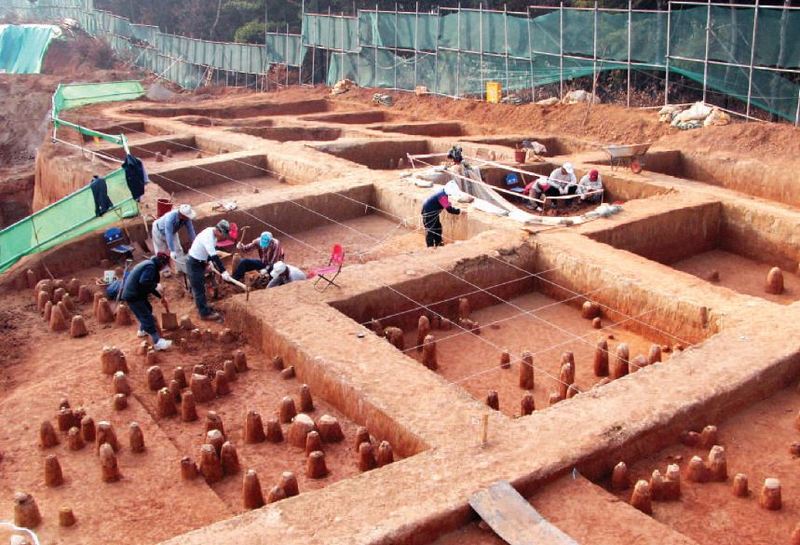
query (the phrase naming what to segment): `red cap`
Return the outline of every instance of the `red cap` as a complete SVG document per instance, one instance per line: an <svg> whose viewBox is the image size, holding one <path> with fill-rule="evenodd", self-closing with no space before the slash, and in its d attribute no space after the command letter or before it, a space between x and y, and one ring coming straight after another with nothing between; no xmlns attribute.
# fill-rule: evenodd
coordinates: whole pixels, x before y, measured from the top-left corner
<svg viewBox="0 0 800 545"><path fill-rule="evenodd" d="M589 173L589 178L591 181L595 181L598 179L599 175L599 174L598 170L594 169L592 169Z"/></svg>

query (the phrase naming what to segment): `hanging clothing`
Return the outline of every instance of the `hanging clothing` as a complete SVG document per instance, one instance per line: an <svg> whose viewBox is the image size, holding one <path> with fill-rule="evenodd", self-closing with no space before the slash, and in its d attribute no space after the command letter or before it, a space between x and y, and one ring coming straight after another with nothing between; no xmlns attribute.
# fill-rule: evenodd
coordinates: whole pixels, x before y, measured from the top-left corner
<svg viewBox="0 0 800 545"><path fill-rule="evenodd" d="M90 187L94 200L96 216L101 216L114 206L108 195L107 185L105 179L95 175L90 183Z"/></svg>
<svg viewBox="0 0 800 545"><path fill-rule="evenodd" d="M122 166L125 172L126 180L128 187L134 200L138 201L144 193L144 187L148 180L144 166L140 160L131 154L127 154Z"/></svg>

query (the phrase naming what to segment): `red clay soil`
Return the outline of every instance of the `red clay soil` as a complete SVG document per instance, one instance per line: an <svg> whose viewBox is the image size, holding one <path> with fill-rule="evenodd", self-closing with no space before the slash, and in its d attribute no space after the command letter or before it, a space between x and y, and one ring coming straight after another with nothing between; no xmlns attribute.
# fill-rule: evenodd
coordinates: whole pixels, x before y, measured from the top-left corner
<svg viewBox="0 0 800 545"><path fill-rule="evenodd" d="M783 162L787 161L796 162L800 156L800 130L792 125L760 122L738 122L727 126L706 128L679 132L664 141L668 145L677 149L695 150L704 149L729 152L747 155L767 161Z"/></svg>
<svg viewBox="0 0 800 545"><path fill-rule="evenodd" d="M648 479L653 470L658 469L663 473L669 463L678 463L682 471L682 499L676 502L653 502L653 518L692 538L702 545L772 545L789 542L789 536L800 518L800 476L797 471L798 458L789 452L789 446L800 439L800 434L794 424L800 402L796 388L789 388L737 414L720 425L718 443L726 450L728 478L727 482L693 483L686 480L686 469L689 459L696 454L705 460L708 449L675 445L629 467L632 479ZM759 507L758 498L764 479L775 477L781 481L783 508L778 511L768 511ZM732 480L736 473L746 473L749 482L750 496L746 498L735 497L732 493ZM621 499L628 500L630 491L617 494Z"/></svg>
<svg viewBox="0 0 800 545"><path fill-rule="evenodd" d="M4 351L0 364L0 416L7 424L0 438L0 495L8 499L21 489L34 495L45 520L37 530L45 542L92 544L123 541L134 534L136 543L154 543L243 511L241 493L243 471L253 468L258 472L265 495L286 470L296 474L301 493L359 474L353 443L356 426L323 400L315 398L312 419L328 413L339 420L346 439L341 443L323 444L330 476L316 481L305 477L306 453L286 443L245 445L243 438L244 416L249 409L258 410L264 421L276 414L282 397L291 396L299 406L300 381L281 379L270 358L239 340L226 344L214 340L210 344L194 343L187 354L174 349L157 356L167 383L179 364L188 372L198 363L219 367L240 346L247 355L250 369L231 383L231 394L197 406L199 421L184 424L177 417L159 418L155 393L147 389L145 357L135 354L137 326L99 325L92 316L90 303L79 308L91 333L86 337L72 340L66 332L52 333L41 319L32 302L32 289L7 295L0 323ZM95 421L111 420L122 446L118 459L123 477L121 483L101 483L99 463L92 444L79 451L68 451L65 434L58 432L60 445L46 451L38 447L38 429L44 419L53 423L61 398L69 398L73 408L83 406ZM186 454L196 460L205 435L205 414L212 409L222 417L227 437L237 449L242 471L208 487L201 478L189 483L180 479L179 459ZM100 372L100 352L104 345L118 345L126 354L132 391L126 410L113 411L111 379ZM223 326L199 321L190 296L184 295L177 279L165 279L173 312L189 314L196 325L219 331ZM57 454L67 482L53 489L43 484L43 461L47 454ZM146 453L134 455L128 447L128 424L136 420L144 430ZM58 529L57 513L60 506L72 507L80 523L70 530ZM75 275L84 283L102 274L97 267ZM0 504L0 519L12 519L11 501ZM157 317L163 309L154 303ZM289 426L283 425L284 438Z"/></svg>
<svg viewBox="0 0 800 545"><path fill-rule="evenodd" d="M593 372L593 359L597 340L606 339L609 347L609 361L613 362L616 347L623 342L628 344L631 358L641 354L646 356L652 343L646 339L604 319L604 329L593 330L591 321L581 318L579 310L538 293L531 293L509 301L531 314L522 316L512 306L500 304L472 312L469 317L481 325L480 337L457 330L431 332L437 339L438 374L468 391L477 400L484 401L490 389L498 391L501 412L511 417L520 416L520 402L525 391L518 386L520 362L513 362L510 369L501 369L499 365L501 351L507 348L512 355L530 351L534 356L535 383L533 393L537 410L548 407L550 393L558 390L562 353L571 351L575 359L575 383L580 391L586 391L600 380ZM421 360L421 353L416 350L416 330L407 334L405 339L406 355ZM665 353L661 356L666 361L670 355Z"/></svg>

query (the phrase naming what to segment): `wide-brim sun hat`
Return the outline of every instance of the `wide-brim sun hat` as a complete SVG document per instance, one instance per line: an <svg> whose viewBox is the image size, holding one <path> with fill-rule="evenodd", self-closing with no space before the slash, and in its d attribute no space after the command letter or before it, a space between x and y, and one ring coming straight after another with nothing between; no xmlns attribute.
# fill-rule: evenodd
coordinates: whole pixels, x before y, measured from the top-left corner
<svg viewBox="0 0 800 545"><path fill-rule="evenodd" d="M451 180L445 184L444 189L446 195L451 197L457 195L460 191L458 184L453 180Z"/></svg>
<svg viewBox="0 0 800 545"><path fill-rule="evenodd" d="M562 166L562 168L568 172L569 174L573 174L574 173L574 169L572 164L569 162L565 162Z"/></svg>
<svg viewBox="0 0 800 545"><path fill-rule="evenodd" d="M192 207L188 204L181 204L178 209L178 211L182 216L186 217L191 220L195 219L197 214Z"/></svg>

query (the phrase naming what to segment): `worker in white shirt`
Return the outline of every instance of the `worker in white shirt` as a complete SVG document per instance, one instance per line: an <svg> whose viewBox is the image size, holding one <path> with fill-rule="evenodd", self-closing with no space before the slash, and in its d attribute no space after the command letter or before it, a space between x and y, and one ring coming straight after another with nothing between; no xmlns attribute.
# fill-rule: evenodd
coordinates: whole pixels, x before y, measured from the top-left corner
<svg viewBox="0 0 800 545"><path fill-rule="evenodd" d="M307 277L303 271L296 267L286 264L282 261L278 261L274 265L270 274L272 278L267 287L270 288L280 286L295 281L305 280Z"/></svg>
<svg viewBox="0 0 800 545"><path fill-rule="evenodd" d="M213 227L209 227L201 231L195 238L188 252L187 263L188 277L195 303L201 318L205 320L221 320L220 314L208 307L205 285L205 275L209 262L220 272L223 279L229 282L231 278L217 254L216 246L218 241L229 238L230 226L229 221L222 219Z"/></svg>
<svg viewBox="0 0 800 545"><path fill-rule="evenodd" d="M575 194L577 187L577 181L572 164L566 161L562 166L553 170L549 176L549 180L552 185L559 190L561 196ZM567 199L558 199L556 203L558 206L563 200L565 205L570 204L571 200Z"/></svg>
<svg viewBox="0 0 800 545"><path fill-rule="evenodd" d="M576 194L580 196L581 201L592 203L597 203L601 202L603 194L603 189L602 179L597 169L592 169L585 175L581 179L578 184Z"/></svg>

